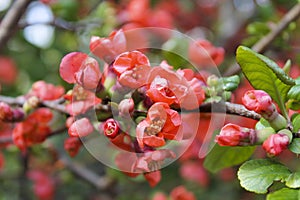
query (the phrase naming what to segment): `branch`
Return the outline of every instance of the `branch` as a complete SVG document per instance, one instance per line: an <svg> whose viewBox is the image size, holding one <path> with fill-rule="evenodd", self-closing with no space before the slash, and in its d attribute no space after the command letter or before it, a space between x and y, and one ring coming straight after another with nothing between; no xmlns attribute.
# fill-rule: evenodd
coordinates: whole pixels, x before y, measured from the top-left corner
<svg viewBox="0 0 300 200"><path fill-rule="evenodd" d="M69 159L65 157L61 157L60 160L60 162L62 162L64 166L74 173L74 174L93 185L94 186L98 189L101 190L105 190L109 189L112 185L114 181L108 177L104 176L100 176L94 172L86 168L78 163L73 162Z"/></svg>
<svg viewBox="0 0 300 200"><path fill-rule="evenodd" d="M101 25L101 21L99 19L95 20L82 21L78 22L70 22L60 18L56 18L52 21L46 22L39 22L33 23L21 22L18 24L18 28L22 29L25 28L29 26L38 25L47 25L51 26L64 30L75 32L88 27L90 28L92 26L98 27Z"/></svg>
<svg viewBox="0 0 300 200"><path fill-rule="evenodd" d="M29 4L32 0L15 0L14 3L8 11L1 22L0 27L0 48L3 48L9 39L13 35L13 31L14 31L18 23L18 22L22 16Z"/></svg>
<svg viewBox="0 0 300 200"><path fill-rule="evenodd" d="M269 46L274 40L277 36L281 34L290 23L296 20L300 17L300 3L298 3L287 13L284 16L274 28L266 35L253 45L252 48L255 51L259 53L263 53ZM240 68L238 64L235 64L227 70L224 74L226 76L230 76L236 74L240 72Z"/></svg>

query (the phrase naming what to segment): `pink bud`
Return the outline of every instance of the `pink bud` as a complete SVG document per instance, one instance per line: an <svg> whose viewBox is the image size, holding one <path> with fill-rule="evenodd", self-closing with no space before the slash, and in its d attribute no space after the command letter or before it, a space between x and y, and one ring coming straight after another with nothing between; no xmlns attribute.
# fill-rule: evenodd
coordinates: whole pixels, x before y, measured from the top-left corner
<svg viewBox="0 0 300 200"><path fill-rule="evenodd" d="M216 137L215 141L221 146L238 146L249 145L254 143L256 138L255 135L256 135L255 130L250 129L241 127L237 125L229 123L230 124L226 124L221 130L220 134L216 136Z"/></svg>
<svg viewBox="0 0 300 200"><path fill-rule="evenodd" d="M124 116L130 116L132 113L134 109L134 103L133 99L129 98L131 99L125 99L121 101L118 107L119 113L119 115Z"/></svg>
<svg viewBox="0 0 300 200"><path fill-rule="evenodd" d="M93 126L87 118L81 118L73 123L68 130L68 134L72 137L81 137L86 136L93 132L94 129Z"/></svg>
<svg viewBox="0 0 300 200"><path fill-rule="evenodd" d="M272 100L270 96L265 92L261 90L250 90L246 92L242 98L242 101L246 108L250 110L252 110L260 114L263 113L274 112Z"/></svg>
<svg viewBox="0 0 300 200"><path fill-rule="evenodd" d="M267 140L264 141L263 146L264 150L269 154L275 156L279 154L288 147L290 140L289 136L285 134L277 133L279 134L273 134L269 136Z"/></svg>
<svg viewBox="0 0 300 200"><path fill-rule="evenodd" d="M106 120L104 124L103 123L103 128L105 136L106 136L112 139L116 137L118 134L120 130L119 123L113 119L111 118L107 120Z"/></svg>
<svg viewBox="0 0 300 200"><path fill-rule="evenodd" d="M99 68L98 62L94 59L90 57L89 57L83 62L82 66L74 75L76 82L84 88L88 90L91 90L96 89L102 75Z"/></svg>

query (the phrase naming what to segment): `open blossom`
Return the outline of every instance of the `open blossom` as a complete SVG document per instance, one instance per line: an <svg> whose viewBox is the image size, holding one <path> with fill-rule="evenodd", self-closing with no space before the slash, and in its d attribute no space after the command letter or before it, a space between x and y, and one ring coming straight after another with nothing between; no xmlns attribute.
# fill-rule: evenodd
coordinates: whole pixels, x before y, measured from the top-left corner
<svg viewBox="0 0 300 200"><path fill-rule="evenodd" d="M61 86L54 86L53 84L47 83L44 81L38 81L33 84L31 89L28 95L31 96L35 96L42 100L54 100L59 98L63 95L65 91L63 87Z"/></svg>
<svg viewBox="0 0 300 200"><path fill-rule="evenodd" d="M130 52L126 52L119 55L114 62L112 66L113 70L117 74L119 82L123 85L132 88L138 88L146 84L146 80L145 78L151 69L149 60L148 59L144 54L138 51L132 51Z"/></svg>
<svg viewBox="0 0 300 200"><path fill-rule="evenodd" d="M88 118L82 118L78 120L77 120L70 126L68 130L68 134L72 137L82 137L86 136L90 134L94 131L93 125L91 123Z"/></svg>
<svg viewBox="0 0 300 200"><path fill-rule="evenodd" d="M173 140L178 139L177 133L181 124L181 120L180 116L177 111L172 110L166 103L159 102L152 105L148 111L147 118L139 123L136 129L137 139L139 146L143 148L145 144L151 147L160 147L165 145L165 139Z"/></svg>
<svg viewBox="0 0 300 200"><path fill-rule="evenodd" d="M275 156L279 154L284 150L287 149L288 146L290 142L290 138L285 134L277 133L279 134L273 134L268 137L268 139L264 141L262 147L263 145L264 150L269 154Z"/></svg>
<svg viewBox="0 0 300 200"><path fill-rule="evenodd" d="M171 70L170 67L166 67L166 63L162 63L161 65L153 68L150 71L147 79L148 87L146 94L152 101L157 102L164 102L170 105L178 105L183 108L188 109L193 109L198 108L200 104L204 101L205 97L205 93L202 87L202 83L199 79L194 78L188 81L183 75L182 73L177 73Z"/></svg>
<svg viewBox="0 0 300 200"><path fill-rule="evenodd" d="M23 121L19 123L18 122L12 132L13 140L14 144L20 148L22 150L23 150L27 147L31 146L35 144L43 142L51 131L51 130L48 124L52 119L53 115L51 111L47 108L39 108L32 113Z"/></svg>
<svg viewBox="0 0 300 200"><path fill-rule="evenodd" d="M124 33L122 29L121 29L117 31L113 31L108 37L109 38L101 38L93 35L90 41L90 51L95 55L101 59L103 59L106 63L111 64L115 58L117 56L122 53L126 51L126 39Z"/></svg>
<svg viewBox="0 0 300 200"><path fill-rule="evenodd" d="M226 124L221 130L219 135L217 135L215 141L221 146L240 146L248 144L252 144L255 142L256 136L255 130L242 127L239 126L234 124L228 123L230 124Z"/></svg>
<svg viewBox="0 0 300 200"><path fill-rule="evenodd" d="M252 110L258 113L272 112L274 109L273 110L273 105L271 97L265 92L261 90L248 90L244 95L242 98L242 101L246 108L250 110Z"/></svg>
<svg viewBox="0 0 300 200"><path fill-rule="evenodd" d="M202 39L194 42L190 44L188 53L189 57L190 60L197 65L200 66L206 67L207 66L213 66L221 64L223 62L224 58L225 50L221 47L216 47L212 45L209 41Z"/></svg>
<svg viewBox="0 0 300 200"><path fill-rule="evenodd" d="M101 78L102 74L100 71L99 65L97 61L93 58L88 56L87 54L79 52L73 52L68 54L62 59L62 60L60 64L60 75L63 79L64 80L69 83L77 83L86 89L91 90L96 89Z"/></svg>

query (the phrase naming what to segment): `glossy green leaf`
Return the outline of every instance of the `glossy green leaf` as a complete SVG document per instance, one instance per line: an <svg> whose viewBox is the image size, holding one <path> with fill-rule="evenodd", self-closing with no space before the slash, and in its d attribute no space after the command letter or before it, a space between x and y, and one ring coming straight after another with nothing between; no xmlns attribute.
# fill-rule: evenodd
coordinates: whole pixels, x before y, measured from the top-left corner
<svg viewBox="0 0 300 200"><path fill-rule="evenodd" d="M294 114L292 118L293 132L298 132L300 128L300 114L297 113L295 116Z"/></svg>
<svg viewBox="0 0 300 200"><path fill-rule="evenodd" d="M290 188L300 188L300 172L294 172L296 173L292 173L287 179L286 182L286 186L288 186Z"/></svg>
<svg viewBox="0 0 300 200"><path fill-rule="evenodd" d="M279 190L270 194L268 194L266 199L269 200L299 200L300 198L300 191L298 190L286 188L283 188Z"/></svg>
<svg viewBox="0 0 300 200"><path fill-rule="evenodd" d="M293 153L300 154L300 138L294 138L292 142L289 146L289 148L288 146L289 150L293 152Z"/></svg>
<svg viewBox="0 0 300 200"><path fill-rule="evenodd" d="M240 164L249 159L250 157L253 153L256 147L228 147L220 146L216 144L209 153L206 157L204 163L204 167L209 171L213 173L215 173L222 169Z"/></svg>
<svg viewBox="0 0 300 200"><path fill-rule="evenodd" d="M235 90L238 86L240 82L240 80L239 76L235 75L234 76L226 77L222 78L223 84L223 89L227 91L231 91Z"/></svg>
<svg viewBox="0 0 300 200"><path fill-rule="evenodd" d="M275 181L285 181L287 178L291 173L287 167L281 164L268 159L260 159L258 160L251 160L244 163L240 168L238 172L238 178L242 187L249 191L257 193L267 193L268 189L273 183Z"/></svg>
<svg viewBox="0 0 300 200"><path fill-rule="evenodd" d="M237 53L236 57L237 61L241 68L244 74L254 88L257 89L263 90L269 94L272 98L278 105L281 111L286 112L284 103L287 101L287 94L291 87L295 85L295 81L286 74L275 62L264 56L255 52L249 48L241 46L237 49ZM287 117L287 113L284 113L285 117Z"/></svg>

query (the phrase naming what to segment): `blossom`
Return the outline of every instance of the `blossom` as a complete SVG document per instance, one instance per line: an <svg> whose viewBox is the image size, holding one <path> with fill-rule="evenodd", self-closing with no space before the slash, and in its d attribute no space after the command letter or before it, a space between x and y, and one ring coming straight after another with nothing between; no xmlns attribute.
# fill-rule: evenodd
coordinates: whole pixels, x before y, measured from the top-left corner
<svg viewBox="0 0 300 200"><path fill-rule="evenodd" d="M0 83L4 83L5 84L10 85L14 83L17 77L18 73L17 67L16 64L12 58L5 56L0 56Z"/></svg>
<svg viewBox="0 0 300 200"><path fill-rule="evenodd" d="M212 45L209 41L202 39L200 39L190 44L188 52L189 59L194 63L199 66L205 66L203 67L210 66L218 65L224 60L224 56L225 50L221 47L216 47Z"/></svg>
<svg viewBox="0 0 300 200"><path fill-rule="evenodd" d="M198 161L186 161L188 162L183 162L180 168L180 175L186 180L195 181L193 182L197 183L203 187L204 187L208 186L209 182L209 178L208 174L204 168L202 163Z"/></svg>
<svg viewBox="0 0 300 200"><path fill-rule="evenodd" d="M106 63L111 64L115 58L116 57L120 54L126 51L126 39L124 33L122 29L121 29L117 31L113 31L108 37L109 38L101 38L96 36L92 36L90 42L90 51L95 55L101 59L103 59Z"/></svg>
<svg viewBox="0 0 300 200"><path fill-rule="evenodd" d="M242 101L246 108L250 110L252 110L258 113L273 111L273 105L271 97L265 92L261 90L248 90L244 95L242 98Z"/></svg>
<svg viewBox="0 0 300 200"><path fill-rule="evenodd" d="M172 200L196 200L196 198L194 194L186 189L184 186L179 186L175 187L171 192L170 195Z"/></svg>
<svg viewBox="0 0 300 200"><path fill-rule="evenodd" d="M50 200L54 198L55 187L55 183L54 181L47 173L40 170L32 170L26 173L29 179L33 181L33 189L34 193L39 200Z"/></svg>
<svg viewBox="0 0 300 200"><path fill-rule="evenodd" d="M188 109L193 109L198 108L200 104L204 101L205 97L205 93L202 87L203 82L195 78L188 80L182 75L186 74L181 72L177 73L171 70L169 66L165 63L160 64L162 65L152 68L150 72L147 79L148 87L146 94L153 102L163 102L169 105L177 105L183 108Z"/></svg>
<svg viewBox="0 0 300 200"><path fill-rule="evenodd" d="M145 55L138 51L133 51L129 52L126 52L119 55L114 62L112 66L112 68L117 75L118 77L119 82L123 85L132 88L138 88L146 84L146 80L145 77L151 69L150 64L148 59Z"/></svg>
<svg viewBox="0 0 300 200"><path fill-rule="evenodd" d="M93 126L89 120L90 119L84 118L82 118L72 123L68 130L68 134L72 137L83 137L88 135L94 131L94 130Z"/></svg>
<svg viewBox="0 0 300 200"><path fill-rule="evenodd" d="M134 101L131 97L130 99L124 99L120 102L118 106L119 114L119 115L124 117L129 116L131 115L134 110Z"/></svg>
<svg viewBox="0 0 300 200"><path fill-rule="evenodd" d="M152 105L148 111L147 118L138 124L136 130L137 139L139 146L143 148L145 144L152 147L160 147L165 145L165 139L173 140L180 138L176 138L177 133L181 124L181 120L180 116L177 111L171 109L166 103L159 102Z"/></svg>
<svg viewBox="0 0 300 200"><path fill-rule="evenodd" d="M43 142L51 131L51 130L48 124L52 119L53 115L51 111L47 108L39 108L32 113L23 121L19 123L18 122L12 132L13 140L14 144L20 148L22 150L23 150L27 147L31 146L35 144Z"/></svg>
<svg viewBox="0 0 300 200"><path fill-rule="evenodd" d="M278 134L273 134L269 136L267 140L264 141L262 147L263 145L264 150L269 154L275 156L279 154L289 146L290 140L289 136L285 134L277 133Z"/></svg>
<svg viewBox="0 0 300 200"><path fill-rule="evenodd" d="M76 137L67 137L69 138L65 139L64 144L64 148L68 153L71 157L73 157L77 155L79 151L81 146L82 146L82 142L81 142L80 138Z"/></svg>
<svg viewBox="0 0 300 200"><path fill-rule="evenodd" d="M84 53L80 52L71 52L63 57L61 61L59 71L61 76L63 80L69 83L76 83L74 74L81 68L82 64L88 57L88 55Z"/></svg>
<svg viewBox="0 0 300 200"><path fill-rule="evenodd" d="M254 143L256 138L255 135L256 135L255 130L242 127L239 126L234 124L228 123L222 128L219 135L217 135L215 141L221 146L241 146L247 144L252 144Z"/></svg>
<svg viewBox="0 0 300 200"><path fill-rule="evenodd" d="M33 84L29 93L27 94L30 96L35 96L42 100L54 100L59 98L63 95L65 91L63 87L61 86L54 86L53 84L47 83L44 81L38 81Z"/></svg>
<svg viewBox="0 0 300 200"><path fill-rule="evenodd" d="M104 135L108 137L113 139L114 138L117 136L120 130L119 123L115 120L111 118L105 121L103 125L103 129Z"/></svg>

